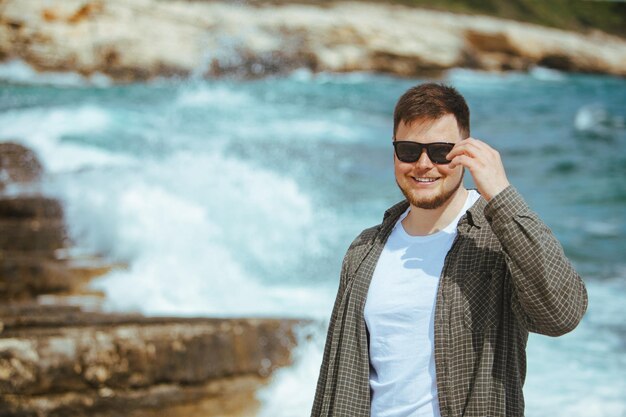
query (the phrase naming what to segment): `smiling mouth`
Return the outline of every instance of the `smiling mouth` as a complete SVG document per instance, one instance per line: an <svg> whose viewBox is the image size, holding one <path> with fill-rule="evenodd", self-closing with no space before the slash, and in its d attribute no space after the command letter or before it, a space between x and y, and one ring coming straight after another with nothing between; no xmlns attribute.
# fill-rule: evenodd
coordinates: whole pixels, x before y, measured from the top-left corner
<svg viewBox="0 0 626 417"><path fill-rule="evenodd" d="M429 183L433 183L438 180L438 178L434 178L416 177L412 177L414 181L418 182L419 183L425 183L425 184Z"/></svg>

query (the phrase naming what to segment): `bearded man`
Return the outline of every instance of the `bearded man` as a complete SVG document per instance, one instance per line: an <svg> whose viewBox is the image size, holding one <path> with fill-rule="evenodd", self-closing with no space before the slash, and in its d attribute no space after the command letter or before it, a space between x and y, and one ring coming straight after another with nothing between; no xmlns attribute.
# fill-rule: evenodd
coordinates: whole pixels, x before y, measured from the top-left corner
<svg viewBox="0 0 626 417"><path fill-rule="evenodd" d="M558 241L508 180L499 153L483 141L471 137L469 110L463 95L450 86L428 83L411 88L399 99L394 112L393 144L395 180L406 199L386 211L381 224L363 231L350 246L343 262L338 292L331 318L311 417L491 417L524 415L523 385L526 371L526 344L529 331L556 337L575 329L587 309L587 293L583 282L566 257ZM467 190L462 183L465 169L470 173L478 190Z"/></svg>

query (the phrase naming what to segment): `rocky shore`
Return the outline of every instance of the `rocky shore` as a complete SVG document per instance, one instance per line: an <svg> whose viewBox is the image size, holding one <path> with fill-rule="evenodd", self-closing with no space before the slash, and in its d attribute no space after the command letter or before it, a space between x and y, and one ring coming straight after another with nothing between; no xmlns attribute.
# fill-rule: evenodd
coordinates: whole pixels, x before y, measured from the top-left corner
<svg viewBox="0 0 626 417"><path fill-rule="evenodd" d="M103 295L89 290L87 284L94 278L122 265L110 265L96 255L77 255L66 231L62 203L43 195L38 184L44 172L36 157L29 149L14 143L0 142L0 416L132 416L136 417L217 415L227 417L255 415L258 405L255 394L277 368L289 364L292 349L296 342L294 330L301 322L296 320L143 317L137 314L113 314L100 311L98 301Z"/></svg>
<svg viewBox="0 0 626 417"><path fill-rule="evenodd" d="M103 73L120 82L142 80L157 76L260 76L304 68L314 71L373 71L407 76L436 75L449 68L462 67L493 71L526 70L536 65L567 71L601 73L626 76L626 40L598 32L587 34L569 32L489 17L463 15L374 3L334 2L321 5L284 3L275 4L257 3L246 4L217 1L192 2L179 0L67 0L60 2L41 0L0 0L0 60L19 59L42 71L74 71L86 75Z"/></svg>

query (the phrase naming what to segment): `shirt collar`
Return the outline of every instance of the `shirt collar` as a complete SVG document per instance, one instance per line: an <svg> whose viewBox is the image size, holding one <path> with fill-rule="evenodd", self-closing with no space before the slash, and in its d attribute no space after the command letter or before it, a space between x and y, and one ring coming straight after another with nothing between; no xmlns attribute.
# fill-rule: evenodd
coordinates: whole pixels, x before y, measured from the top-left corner
<svg viewBox="0 0 626 417"><path fill-rule="evenodd" d="M484 213L485 206L487 205L487 201L481 196L467 211L465 215L459 220L459 225L466 223L472 226L479 228L483 227L487 222Z"/></svg>
<svg viewBox="0 0 626 417"><path fill-rule="evenodd" d="M409 205L408 200L404 200L397 203L385 211L382 224L380 226L378 238L384 241L386 240L400 216L408 209ZM484 211L487 201L481 196L466 212L459 221L458 227L461 228L466 225L481 228L487 223L487 221L484 215Z"/></svg>

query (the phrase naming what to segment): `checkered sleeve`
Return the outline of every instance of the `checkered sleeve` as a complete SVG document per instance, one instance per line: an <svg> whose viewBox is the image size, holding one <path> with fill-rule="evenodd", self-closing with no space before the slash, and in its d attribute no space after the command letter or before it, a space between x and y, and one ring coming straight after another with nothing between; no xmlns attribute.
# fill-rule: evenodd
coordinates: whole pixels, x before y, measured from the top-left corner
<svg viewBox="0 0 626 417"><path fill-rule="evenodd" d="M586 310L588 301L584 283L564 254L563 249L550 230L529 207L514 187L510 186L491 199L485 208L485 216L503 248L508 269L513 287L511 303L514 313L524 326L530 331L552 336L559 336L573 330L581 320Z"/></svg>

